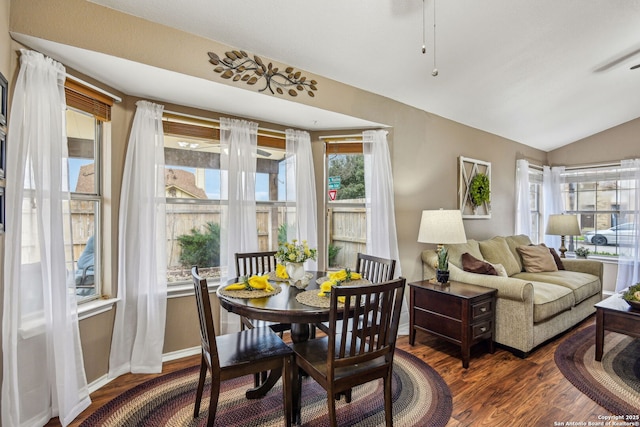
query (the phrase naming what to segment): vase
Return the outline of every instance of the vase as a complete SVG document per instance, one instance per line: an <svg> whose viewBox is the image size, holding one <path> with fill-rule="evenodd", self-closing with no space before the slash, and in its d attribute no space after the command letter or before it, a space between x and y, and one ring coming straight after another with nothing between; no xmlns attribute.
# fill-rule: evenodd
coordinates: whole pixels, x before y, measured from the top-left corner
<svg viewBox="0 0 640 427"><path fill-rule="evenodd" d="M291 282L295 284L297 282L303 279L305 276L304 264L301 262L287 262L285 268L286 266L286 271L288 275Z"/></svg>
<svg viewBox="0 0 640 427"><path fill-rule="evenodd" d="M449 270L443 270L437 269L436 272L436 278L439 283L444 284L448 282L450 273Z"/></svg>

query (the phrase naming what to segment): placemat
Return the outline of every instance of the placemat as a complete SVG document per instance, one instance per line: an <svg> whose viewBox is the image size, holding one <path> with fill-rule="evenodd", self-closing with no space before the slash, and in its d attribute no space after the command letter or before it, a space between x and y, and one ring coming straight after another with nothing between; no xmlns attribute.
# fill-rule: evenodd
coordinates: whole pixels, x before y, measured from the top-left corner
<svg viewBox="0 0 640 427"><path fill-rule="evenodd" d="M356 279L358 280L353 280L346 282L341 282L342 285L347 286L351 286L368 285L372 283L372 282L367 279ZM330 280L328 276L324 276L316 280L317 284L320 285L325 282Z"/></svg>
<svg viewBox="0 0 640 427"><path fill-rule="evenodd" d="M234 290L228 291L224 288L219 291L221 295L233 298L243 299L262 298L272 296L277 294L281 292L281 287L277 284L271 284L274 290L270 292L263 290Z"/></svg>
<svg viewBox="0 0 640 427"><path fill-rule="evenodd" d="M269 281L281 282L285 282L289 281L289 278L284 278L278 277L275 271L271 271L273 272L269 272Z"/></svg>
<svg viewBox="0 0 640 427"><path fill-rule="evenodd" d="M319 290L315 288L314 290L310 290L299 293L296 296L296 300L302 304L314 307L323 308L330 308L330 297L318 296ZM338 306L343 306L340 302Z"/></svg>

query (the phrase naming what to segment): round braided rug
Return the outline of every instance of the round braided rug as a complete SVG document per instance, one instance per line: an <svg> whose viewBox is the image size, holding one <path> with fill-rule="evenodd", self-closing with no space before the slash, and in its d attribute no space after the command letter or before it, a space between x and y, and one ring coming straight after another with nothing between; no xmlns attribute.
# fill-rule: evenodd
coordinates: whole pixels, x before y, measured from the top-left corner
<svg viewBox="0 0 640 427"><path fill-rule="evenodd" d="M579 390L611 413L618 415L640 414L640 339L635 339L628 336L612 332L605 332L602 362L595 361L595 325L583 330L568 338L557 347L554 357L556 364L565 377Z"/></svg>
<svg viewBox="0 0 640 427"><path fill-rule="evenodd" d="M81 423L81 427L108 426L118 427L149 426L205 426L208 413L209 378L205 387L199 417L194 420L193 413L199 366L194 366L150 380L125 392L100 408ZM396 348L392 385L393 415L395 426L441 427L446 425L452 413L452 397L447 384L431 367L416 357ZM284 426L281 381L263 399L247 400L244 395L246 390L253 386L253 376L247 376L222 383L215 426L236 426ZM336 402L337 417L339 426L384 426L383 381L378 380L353 388L351 403L347 404L343 398ZM304 378L302 385L302 405L301 418L303 426L328 426L326 392L310 378Z"/></svg>

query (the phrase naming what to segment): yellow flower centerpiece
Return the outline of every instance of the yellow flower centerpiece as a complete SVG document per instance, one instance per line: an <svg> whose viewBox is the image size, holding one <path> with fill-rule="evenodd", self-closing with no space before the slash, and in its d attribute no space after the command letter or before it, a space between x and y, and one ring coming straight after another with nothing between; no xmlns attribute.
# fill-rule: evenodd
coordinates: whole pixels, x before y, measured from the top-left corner
<svg viewBox="0 0 640 427"><path fill-rule="evenodd" d="M279 264L276 267L276 276L283 279L287 278L290 279L290 283L302 288L309 282L305 280L306 275L303 264L306 260L310 259L315 260L317 256L317 250L309 247L307 241L303 240L300 244L295 238L292 242L281 243L275 256Z"/></svg>

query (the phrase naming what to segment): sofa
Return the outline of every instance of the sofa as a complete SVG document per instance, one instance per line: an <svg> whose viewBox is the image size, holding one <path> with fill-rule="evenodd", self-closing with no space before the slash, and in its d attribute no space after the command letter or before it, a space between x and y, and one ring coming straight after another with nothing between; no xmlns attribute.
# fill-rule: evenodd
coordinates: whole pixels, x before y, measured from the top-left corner
<svg viewBox="0 0 640 427"><path fill-rule="evenodd" d="M450 280L497 289L495 334L494 341L510 350L520 357L526 357L531 350L582 321L596 311L594 305L602 299L602 288L603 266L601 262L587 259L561 259L554 250L543 245L533 245L527 235L499 236L483 241L469 240L463 244L446 245L449 255ZM423 280L433 279L436 274L437 254L435 249L422 251Z"/></svg>

